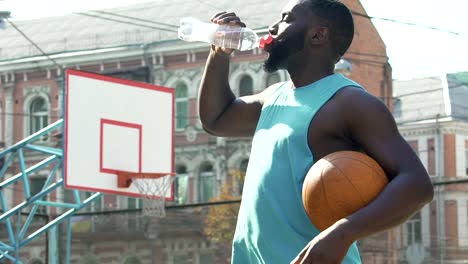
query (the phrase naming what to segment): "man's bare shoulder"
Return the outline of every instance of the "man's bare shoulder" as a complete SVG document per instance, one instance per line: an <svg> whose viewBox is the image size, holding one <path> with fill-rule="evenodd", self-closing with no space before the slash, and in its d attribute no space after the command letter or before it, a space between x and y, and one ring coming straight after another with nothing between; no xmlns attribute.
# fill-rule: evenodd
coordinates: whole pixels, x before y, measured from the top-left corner
<svg viewBox="0 0 468 264"><path fill-rule="evenodd" d="M347 86L339 90L335 96L335 105L339 106L339 111L348 125L353 124L359 124L364 122L367 120L374 120L374 122L383 123L388 123L386 122L394 123L393 115L388 107L383 103L381 99L371 94L362 88L353 86Z"/></svg>
<svg viewBox="0 0 468 264"><path fill-rule="evenodd" d="M375 108L380 108L382 107L386 108L382 101L377 97L371 94L362 88L355 86L348 86L339 90L336 94L334 98L343 110L353 110L351 109L360 110L369 110Z"/></svg>

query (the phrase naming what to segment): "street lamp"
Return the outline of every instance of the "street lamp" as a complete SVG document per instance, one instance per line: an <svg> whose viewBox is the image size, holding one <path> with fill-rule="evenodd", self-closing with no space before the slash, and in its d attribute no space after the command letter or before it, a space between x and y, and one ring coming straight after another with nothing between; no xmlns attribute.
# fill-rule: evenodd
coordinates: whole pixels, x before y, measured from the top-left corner
<svg viewBox="0 0 468 264"><path fill-rule="evenodd" d="M3 19L8 18L10 17L11 13L12 12L6 11L0 11L0 21L3 21Z"/></svg>
<svg viewBox="0 0 468 264"><path fill-rule="evenodd" d="M10 17L11 13L12 12L6 11L0 11L0 29L2 29L6 26L5 25L4 19L6 19Z"/></svg>
<svg viewBox="0 0 468 264"><path fill-rule="evenodd" d="M340 61L339 62L335 64L335 72L337 72L341 73L345 75L349 75L351 73L352 67L352 63L348 60L344 59L340 59Z"/></svg>

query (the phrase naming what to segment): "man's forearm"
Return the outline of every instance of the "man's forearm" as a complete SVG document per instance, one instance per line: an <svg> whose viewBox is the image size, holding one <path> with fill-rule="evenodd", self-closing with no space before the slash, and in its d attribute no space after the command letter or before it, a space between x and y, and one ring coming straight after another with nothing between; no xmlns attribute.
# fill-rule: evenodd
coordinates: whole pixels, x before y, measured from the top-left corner
<svg viewBox="0 0 468 264"><path fill-rule="evenodd" d="M403 174L396 177L391 181L380 195L366 207L356 212L350 216L337 222L333 227L342 231L345 240L355 241L376 233L383 231L401 224L419 210L426 204L432 200L433 188L429 180L425 185L427 186L421 186L421 181L417 181Z"/></svg>
<svg viewBox="0 0 468 264"><path fill-rule="evenodd" d="M219 117L235 99L235 95L231 91L228 80L229 68L229 54L223 53L221 50L215 51L213 47L207 59L207 62L200 86L199 95L199 112L201 121L205 127L210 128Z"/></svg>

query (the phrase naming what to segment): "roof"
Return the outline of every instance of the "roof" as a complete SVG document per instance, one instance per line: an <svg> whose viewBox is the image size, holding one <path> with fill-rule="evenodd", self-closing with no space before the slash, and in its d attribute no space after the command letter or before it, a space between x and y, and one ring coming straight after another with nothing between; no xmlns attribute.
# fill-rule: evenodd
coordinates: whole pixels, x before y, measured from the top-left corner
<svg viewBox="0 0 468 264"><path fill-rule="evenodd" d="M462 83L460 84L468 85L468 72L462 72L458 73L453 73L448 75L449 79L454 81L457 82Z"/></svg>
<svg viewBox="0 0 468 264"><path fill-rule="evenodd" d="M468 72L455 73L445 74L441 76L423 78L419 79L399 81L394 81L393 86L393 90L395 99L394 114L397 122L411 122L432 119L439 117L452 117L454 118L468 120L468 105L465 103L468 102Z"/></svg>
<svg viewBox="0 0 468 264"><path fill-rule="evenodd" d="M152 2L99 11L92 11L81 13L74 13L69 15L24 21L13 21L19 29L35 42L48 54L91 49L104 48L115 46L142 44L171 39L177 39L176 33L180 18L187 16L192 16L208 22L210 17L221 10L234 10L246 23L249 27L255 29L267 27L272 21L276 20L282 8L287 1L283 0L268 1L256 0L220 0L213 3L207 0L173 0L169 3L163 0L156 0ZM1 30L0 45L0 61L40 55L39 51L35 48L19 33L11 25L7 24L5 29Z"/></svg>
<svg viewBox="0 0 468 264"><path fill-rule="evenodd" d="M452 116L465 119L468 119L468 72L464 72L462 73L448 74L447 79L449 92L451 105L451 110Z"/></svg>

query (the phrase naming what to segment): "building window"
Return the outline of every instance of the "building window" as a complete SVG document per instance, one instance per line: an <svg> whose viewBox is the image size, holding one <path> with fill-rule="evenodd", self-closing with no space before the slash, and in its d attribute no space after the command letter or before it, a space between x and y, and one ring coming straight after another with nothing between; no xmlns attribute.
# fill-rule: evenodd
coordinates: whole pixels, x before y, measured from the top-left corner
<svg viewBox="0 0 468 264"><path fill-rule="evenodd" d="M44 187L46 180L46 178L42 177L31 177L30 180L30 193L32 197L40 192L41 192ZM39 206L37 210L38 213L46 213L46 207L44 206ZM40 200L46 201L47 199L47 195L45 195L41 197Z"/></svg>
<svg viewBox="0 0 468 264"><path fill-rule="evenodd" d="M77 190L73 190L64 188L63 191L63 201L66 203L74 203L76 202L74 194L75 191L79 192ZM85 208L81 209L84 210L84 209Z"/></svg>
<svg viewBox="0 0 468 264"><path fill-rule="evenodd" d="M197 263L204 264L210 264L214 263L214 261L213 254L209 253L200 253L199 258L199 262Z"/></svg>
<svg viewBox="0 0 468 264"><path fill-rule="evenodd" d="M127 201L127 205L128 209L137 209L141 207L141 199L137 198L129 197Z"/></svg>
<svg viewBox="0 0 468 264"><path fill-rule="evenodd" d="M40 97L39 97L35 99L34 99L30 105L29 111L30 117L30 126L29 133L32 134L47 126L48 124L48 116L49 108L48 104L44 98Z"/></svg>
<svg viewBox="0 0 468 264"><path fill-rule="evenodd" d="M0 105L0 141L3 141L3 108L1 102Z"/></svg>
<svg viewBox="0 0 468 264"><path fill-rule="evenodd" d="M435 162L436 164L435 155L435 141L432 137L430 140L429 138L427 142L428 156L428 167L427 169L428 173L430 176L434 176L435 174Z"/></svg>
<svg viewBox="0 0 468 264"><path fill-rule="evenodd" d="M148 83L150 82L149 77L149 73L150 71L148 67L141 67L137 69L121 70L118 71L105 73L105 75L117 78L125 79L142 82Z"/></svg>
<svg viewBox="0 0 468 264"><path fill-rule="evenodd" d="M188 188L189 178L187 172L187 170L185 166L176 166L175 190L175 195L176 195L175 199L177 204L186 204L188 201Z"/></svg>
<svg viewBox="0 0 468 264"><path fill-rule="evenodd" d="M253 95L253 80L249 75L245 75L240 79L239 86L239 96Z"/></svg>
<svg viewBox="0 0 468 264"><path fill-rule="evenodd" d="M209 202L210 199L214 196L214 192L215 176L213 169L213 166L209 164L203 164L200 168L200 173L198 186L199 200L201 202Z"/></svg>
<svg viewBox="0 0 468 264"><path fill-rule="evenodd" d="M94 257L88 256L88 258L87 256L83 262L85 264L97 264L99 263L97 259Z"/></svg>
<svg viewBox="0 0 468 264"><path fill-rule="evenodd" d="M124 264L142 264L142 262L139 258L135 256L130 256L132 257L128 257L125 261Z"/></svg>
<svg viewBox="0 0 468 264"><path fill-rule="evenodd" d="M466 145L467 145L467 147L465 149L465 174L468 176L468 141Z"/></svg>
<svg viewBox="0 0 468 264"><path fill-rule="evenodd" d="M44 187L46 179L47 178L39 177L33 177L35 178L31 178L30 183L30 190L31 196L38 194Z"/></svg>
<svg viewBox="0 0 468 264"><path fill-rule="evenodd" d="M276 73L272 73L268 75L266 79L266 87L268 87L281 81L280 78L280 76Z"/></svg>
<svg viewBox="0 0 468 264"><path fill-rule="evenodd" d="M188 260L188 259L187 255L177 254L178 255L173 255L173 264L185 264L189 263Z"/></svg>
<svg viewBox="0 0 468 264"><path fill-rule="evenodd" d="M96 198L98 199L93 200L89 206L85 207L86 209L83 210L94 211L101 211L102 209L102 204L101 204L104 199L104 196L101 196L101 198ZM88 192L84 192L84 199L81 201L84 201L89 198L94 194L94 192L90 192L86 191Z"/></svg>
<svg viewBox="0 0 468 264"><path fill-rule="evenodd" d="M407 221L406 226L406 237L407 237L406 241L408 246L414 244L423 242L422 241L421 218L421 215L419 211L418 213L414 215L411 219Z"/></svg>
<svg viewBox="0 0 468 264"><path fill-rule="evenodd" d="M465 140L465 175L468 176L468 140Z"/></svg>
<svg viewBox="0 0 468 264"><path fill-rule="evenodd" d="M393 99L393 114L395 118L396 119L400 119L402 116L402 100L398 98L394 98L396 99Z"/></svg>
<svg viewBox="0 0 468 264"><path fill-rule="evenodd" d="M5 156L4 156L0 158L0 170L2 169L5 163ZM5 147L5 143L2 141L0 141L0 151L3 151Z"/></svg>
<svg viewBox="0 0 468 264"><path fill-rule="evenodd" d="M176 87L175 95L176 99L176 130L182 130L186 128L188 124L189 117L188 102L188 88L186 84L184 83L179 83Z"/></svg>
<svg viewBox="0 0 468 264"><path fill-rule="evenodd" d="M128 198L127 199L127 209L131 210L133 209L137 209L141 208L141 204L144 202L139 198L136 198L130 197ZM140 226L140 221L141 219L134 217L129 217L125 219L127 219L128 227L129 230L137 230Z"/></svg>

